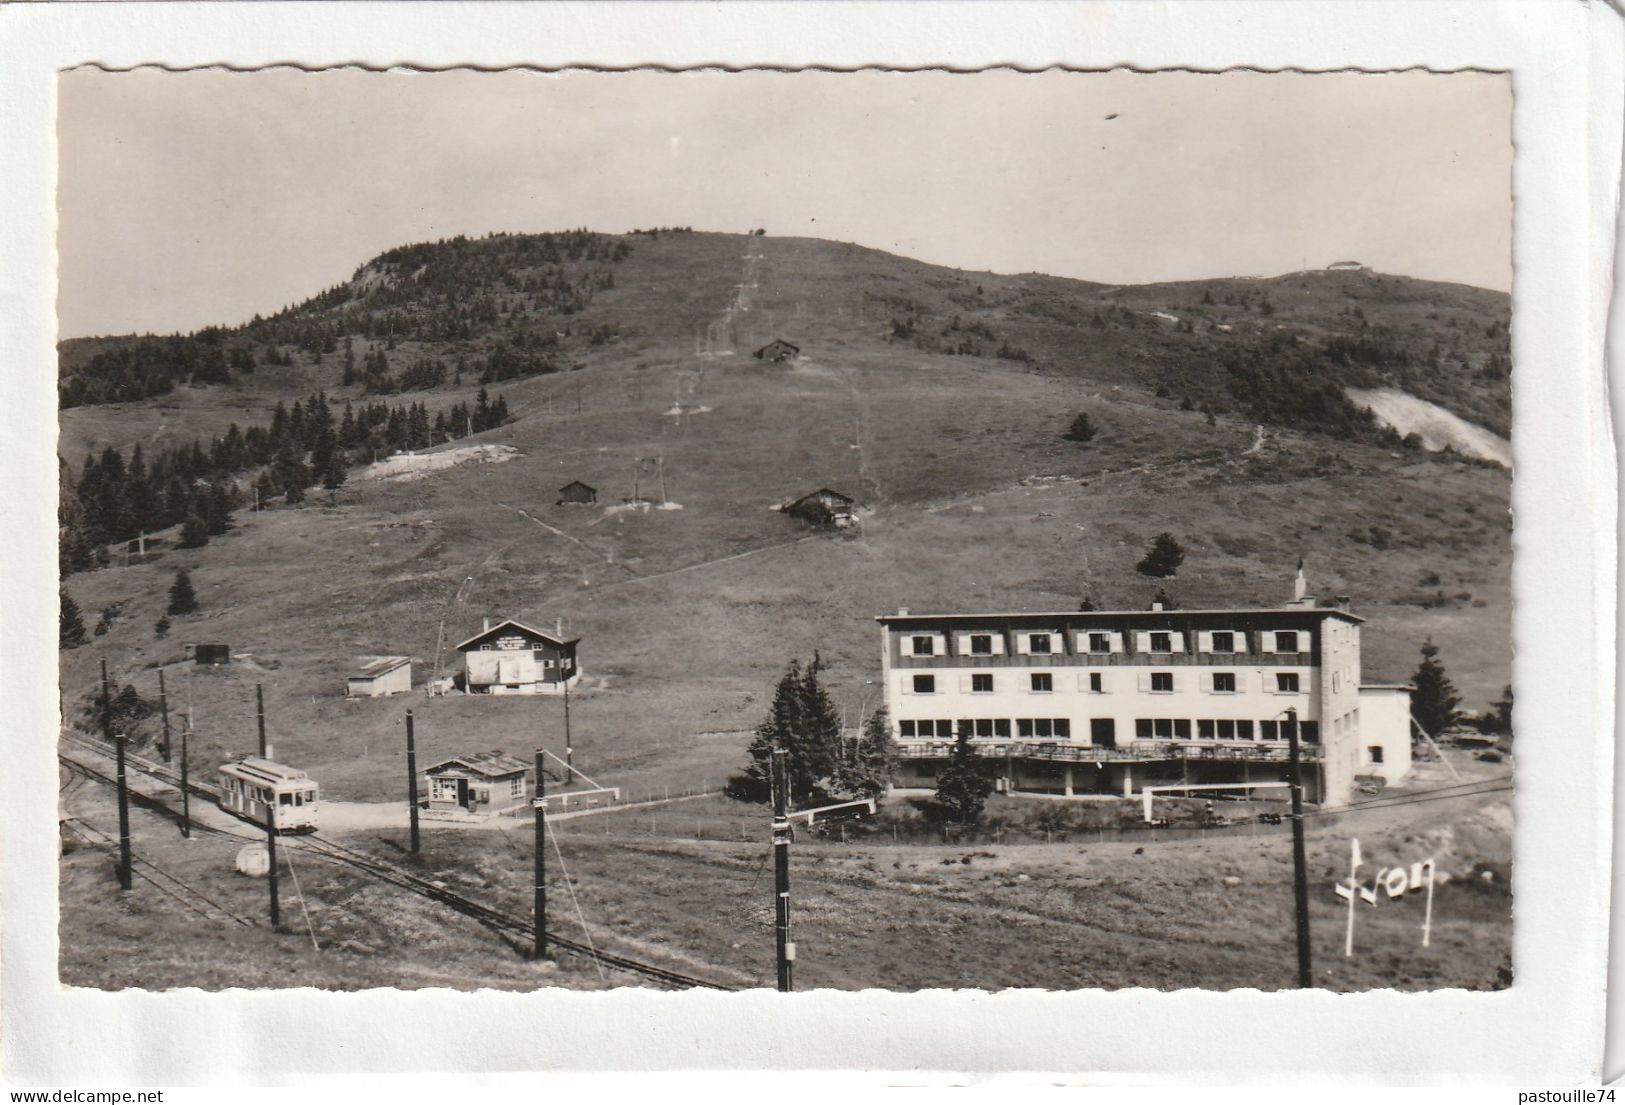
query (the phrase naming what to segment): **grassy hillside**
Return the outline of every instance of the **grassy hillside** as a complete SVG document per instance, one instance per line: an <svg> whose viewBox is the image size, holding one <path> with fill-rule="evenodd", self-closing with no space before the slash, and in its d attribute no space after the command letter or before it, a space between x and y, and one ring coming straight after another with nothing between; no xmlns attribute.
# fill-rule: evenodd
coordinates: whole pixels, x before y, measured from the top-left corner
<svg viewBox="0 0 1625 1105"><path fill-rule="evenodd" d="M1159 586L1132 571L1152 534L1172 529L1189 552L1171 593L1186 606L1279 602L1300 555L1319 594L1348 593L1371 623L1364 641L1369 679L1404 679L1430 635L1471 708L1484 708L1509 679L1509 482L1503 470L1450 458L1254 424L1156 396L1156 371L1130 354L1162 331L1108 328L1114 362L1096 367L1100 346L1045 344L1053 326L1017 308L1049 295L1152 297L1152 289L1107 290L1048 279L954 273L831 242L683 235L635 241L614 282L571 318L575 333L611 325L617 339L558 350L562 371L501 382L515 418L464 443L501 442L519 450L508 464L466 464L408 484L359 479L300 508L239 514L237 529L200 550L167 552L152 563L75 575L68 585L89 619L116 601L126 613L107 634L62 657L66 702L86 700L99 658L148 694L187 641L226 641L250 659L192 679L201 763L253 746L253 684L264 683L277 755L312 769L339 799L394 795L403 710L414 707L426 754L559 742L558 702L476 698L346 701L343 678L361 656L411 654L421 682L433 665L441 619L452 643L479 628L482 617L516 616L581 634L588 682L573 704L577 747L613 781L636 787L714 781L735 767L773 679L790 658L822 651L844 706L856 712L879 668L872 615L893 609L1073 609L1086 593L1100 606L1141 607ZM93 404L64 411L64 436L115 442L160 419L171 433L195 433L324 382L339 395L332 356L217 387L187 388L123 414ZM892 327L905 299L915 319L939 317L978 289L1000 305L975 309L1002 343L1021 344L1035 360L930 352ZM824 484L858 496L866 512L855 536L817 535L768 508ZM152 632L176 568L189 567L203 606L160 642ZM639 459L660 456L672 510L622 510ZM740 353L771 333L801 344L805 358L791 366L766 366ZM574 478L601 488L599 507L557 507L554 489ZM1363 273L1283 278L1323 297ZM1080 410L1101 428L1087 446L1060 436ZM701 355L708 330L714 348L733 340L733 355ZM1193 285L1157 300L1178 311ZM655 465L641 465L644 494L654 491ZM439 404L467 394L467 387L430 393ZM1464 292L1454 311L1491 306ZM1277 313L1299 310L1283 291Z"/></svg>

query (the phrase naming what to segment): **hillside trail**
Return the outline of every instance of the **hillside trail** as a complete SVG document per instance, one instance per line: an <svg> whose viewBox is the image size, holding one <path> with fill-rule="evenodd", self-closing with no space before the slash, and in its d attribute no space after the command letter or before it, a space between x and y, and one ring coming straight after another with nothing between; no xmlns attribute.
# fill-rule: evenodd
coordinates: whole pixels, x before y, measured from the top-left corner
<svg viewBox="0 0 1625 1105"><path fill-rule="evenodd" d="M1255 438L1253 442L1241 455L1245 456L1257 453L1262 447L1265 442L1266 436L1264 427L1260 424L1255 427Z"/></svg>
<svg viewBox="0 0 1625 1105"><path fill-rule="evenodd" d="M544 522L522 509L503 502L496 502L495 505L514 512L531 521L541 528L570 542L589 553L607 565L618 569L633 577L637 577L638 573L623 563L617 562L611 554L602 552L578 538Z"/></svg>

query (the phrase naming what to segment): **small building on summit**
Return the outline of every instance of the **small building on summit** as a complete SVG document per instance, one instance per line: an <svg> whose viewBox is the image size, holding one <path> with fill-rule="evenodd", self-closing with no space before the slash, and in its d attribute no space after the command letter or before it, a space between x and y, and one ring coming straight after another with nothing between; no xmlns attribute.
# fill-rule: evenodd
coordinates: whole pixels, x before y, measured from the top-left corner
<svg viewBox="0 0 1625 1105"><path fill-rule="evenodd" d="M565 485L559 489L558 505L591 505L596 503L597 490L581 481L577 480Z"/></svg>
<svg viewBox="0 0 1625 1105"><path fill-rule="evenodd" d="M797 357L800 351L798 346L781 339L775 339L766 345L756 350L753 355L756 359L775 363L788 361Z"/></svg>
<svg viewBox="0 0 1625 1105"><path fill-rule="evenodd" d="M411 658L398 656L376 657L358 669L347 680L346 697L378 697L411 691Z"/></svg>
<svg viewBox="0 0 1625 1105"><path fill-rule="evenodd" d="M828 488L821 488L781 506L781 512L818 526L837 528L848 528L856 523L856 504L853 498Z"/></svg>
<svg viewBox="0 0 1625 1105"><path fill-rule="evenodd" d="M511 694L560 694L579 681L580 671L577 659L578 638L565 639L560 632L550 635L508 618L493 627L488 619L483 630L455 646L464 656L464 679L466 693Z"/></svg>
<svg viewBox="0 0 1625 1105"><path fill-rule="evenodd" d="M1358 261L1352 261L1346 260L1331 263L1327 267L1327 271L1365 271L1368 266Z"/></svg>
<svg viewBox="0 0 1625 1105"><path fill-rule="evenodd" d="M495 751L458 756L430 766L424 771L428 784L428 809L432 811L462 811L489 814L523 805L528 799L527 774L529 766L524 760Z"/></svg>

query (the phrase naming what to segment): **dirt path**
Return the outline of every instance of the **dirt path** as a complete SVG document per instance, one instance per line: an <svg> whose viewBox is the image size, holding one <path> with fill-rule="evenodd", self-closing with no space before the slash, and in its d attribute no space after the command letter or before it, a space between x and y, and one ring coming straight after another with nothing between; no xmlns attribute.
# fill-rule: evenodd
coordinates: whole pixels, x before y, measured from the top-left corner
<svg viewBox="0 0 1625 1105"><path fill-rule="evenodd" d="M616 562L611 555L601 552L585 542L544 522L522 509L498 501L495 505L514 512L531 521L541 528L570 542L591 554L607 565L621 570L636 579L637 573L625 564Z"/></svg>

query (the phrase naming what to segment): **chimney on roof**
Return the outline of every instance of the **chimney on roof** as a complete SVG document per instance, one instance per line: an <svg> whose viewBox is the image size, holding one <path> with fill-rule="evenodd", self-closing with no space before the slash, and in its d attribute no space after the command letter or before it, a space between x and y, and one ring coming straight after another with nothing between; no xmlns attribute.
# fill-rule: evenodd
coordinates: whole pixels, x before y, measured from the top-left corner
<svg viewBox="0 0 1625 1105"><path fill-rule="evenodd" d="M560 616L556 618L556 637L562 639L563 634L562 621L562 617Z"/></svg>
<svg viewBox="0 0 1625 1105"><path fill-rule="evenodd" d="M905 606L899 606L898 611L898 617L904 617L908 616L909 612L908 608Z"/></svg>
<svg viewBox="0 0 1625 1105"><path fill-rule="evenodd" d="M483 619L483 627L482 632L489 631L490 627L490 620L488 616Z"/></svg>
<svg viewBox="0 0 1625 1105"><path fill-rule="evenodd" d="M1154 599L1150 605L1150 609L1153 611L1162 611L1164 607L1162 602Z"/></svg>
<svg viewBox="0 0 1625 1105"><path fill-rule="evenodd" d="M1294 583L1293 602L1300 605L1305 599L1307 588L1306 580L1303 571L1304 561L1300 558Z"/></svg>

